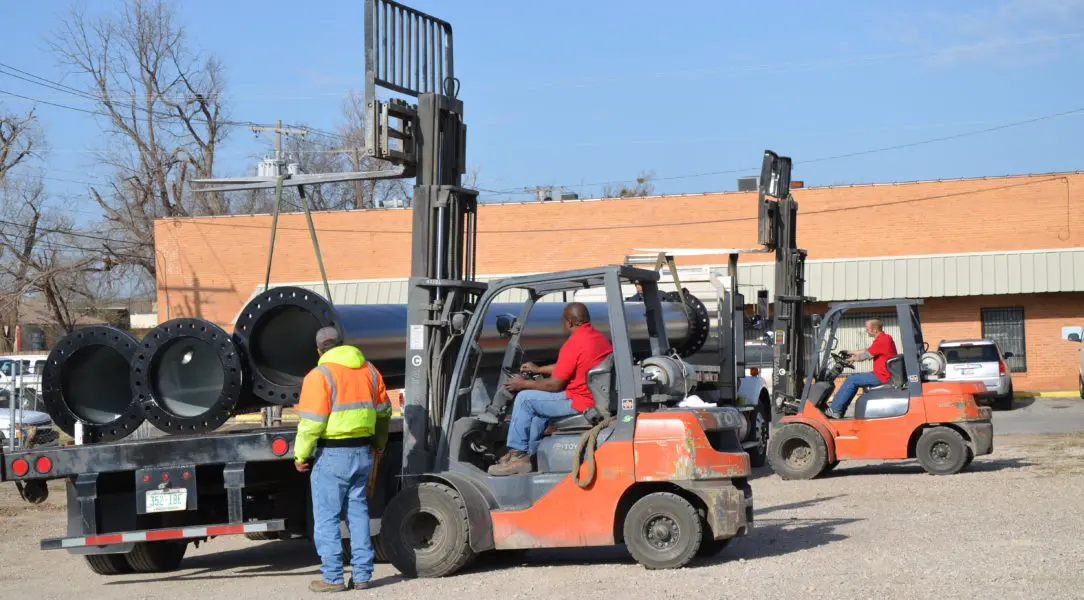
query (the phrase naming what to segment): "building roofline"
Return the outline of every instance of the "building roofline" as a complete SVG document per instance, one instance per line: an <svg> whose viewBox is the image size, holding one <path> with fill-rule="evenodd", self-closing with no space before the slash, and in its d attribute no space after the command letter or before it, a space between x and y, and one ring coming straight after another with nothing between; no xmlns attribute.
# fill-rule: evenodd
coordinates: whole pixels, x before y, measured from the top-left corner
<svg viewBox="0 0 1084 600"><path fill-rule="evenodd" d="M1079 175L1084 174L1081 170L1028 173L952 178L882 182L873 182L818 186L805 186L791 191L799 193L805 190L817 190L869 188L937 183L946 183L976 181L985 181ZM530 200L489 203L480 203L480 207L488 207L565 204L608 201L619 202L634 200L689 198L708 196L755 195L753 191L722 190L694 193L665 194L619 198L608 197L565 199L557 199L546 202ZM242 214L177 217L158 217L153 222L189 222L201 220L272 216L272 213L246 213ZM376 207L372 208L342 209L315 211L321 214L350 213L364 213L384 211L411 211L412 207ZM302 213L280 213L280 215L293 215Z"/></svg>

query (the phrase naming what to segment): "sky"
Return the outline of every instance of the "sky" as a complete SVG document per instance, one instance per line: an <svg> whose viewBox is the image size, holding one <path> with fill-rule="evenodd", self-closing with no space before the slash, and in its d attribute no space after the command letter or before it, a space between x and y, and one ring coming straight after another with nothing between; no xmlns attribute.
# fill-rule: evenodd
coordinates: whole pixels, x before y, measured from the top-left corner
<svg viewBox="0 0 1084 600"><path fill-rule="evenodd" d="M1084 0L993 0L965 3L918 1L900 3L776 1L772 3L615 0L523 2L488 0L404 0L409 5L453 24L456 70L468 128L468 165L478 168L482 201L521 201L533 198L524 188L557 184L584 197L598 197L603 183L628 182L644 171L655 173L655 193L672 194L734 190L739 176L757 174L764 148L794 158L794 178L812 186L939 179L1075 170L1081 167L1080 137L1084 126L1084 81L1079 76L1084 56ZM278 0L185 0L176 2L178 20L186 27L190 45L223 61L231 119L245 121L299 123L334 131L345 94L362 90L364 71L362 0L325 0L303 4ZM95 116L41 104L37 108L50 148L38 164L49 172L49 189L68 209L90 220L96 208L86 195L86 183L108 176L91 153L104 142ZM63 67L45 44L71 2L9 2L4 5L5 34L0 37L0 62L77 88L86 84ZM234 129L220 155L221 177L248 173L262 154L268 138ZM0 74L0 91L89 109L84 100ZM33 103L0 92L0 106L26 111ZM99 12L118 5L104 0L89 5Z"/></svg>

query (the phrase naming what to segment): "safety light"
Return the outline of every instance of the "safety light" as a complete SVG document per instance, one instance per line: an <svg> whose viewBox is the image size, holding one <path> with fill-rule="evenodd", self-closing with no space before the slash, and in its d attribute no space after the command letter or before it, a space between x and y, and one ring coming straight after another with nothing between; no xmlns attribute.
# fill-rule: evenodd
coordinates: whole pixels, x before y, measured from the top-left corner
<svg viewBox="0 0 1084 600"><path fill-rule="evenodd" d="M289 448L289 444L284 438L278 437L273 440L271 444L271 449L273 453L277 456L281 456L285 455Z"/></svg>
<svg viewBox="0 0 1084 600"><path fill-rule="evenodd" d="M35 463L35 467L38 472L43 474L48 473L51 469L53 465L51 459L46 456L42 456L37 459Z"/></svg>
<svg viewBox="0 0 1084 600"><path fill-rule="evenodd" d="M753 376L757 376L759 373L759 368L753 366L750 370L750 375Z"/></svg>
<svg viewBox="0 0 1084 600"><path fill-rule="evenodd" d="M29 469L29 463L24 459L20 458L13 461L11 466L13 473L18 476L24 476L28 473Z"/></svg>

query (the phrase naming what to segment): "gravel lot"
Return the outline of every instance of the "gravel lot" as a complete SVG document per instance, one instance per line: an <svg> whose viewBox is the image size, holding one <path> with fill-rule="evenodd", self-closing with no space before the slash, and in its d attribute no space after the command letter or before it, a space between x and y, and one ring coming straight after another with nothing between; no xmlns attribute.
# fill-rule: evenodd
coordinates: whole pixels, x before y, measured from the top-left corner
<svg viewBox="0 0 1084 600"><path fill-rule="evenodd" d="M1084 570L1079 565L1084 546L1084 433L998 435L993 455L977 458L968 472L948 477L926 476L915 462L843 464L827 478L808 482L783 482L768 471L759 472L753 484L756 504L756 531L715 558L677 571L647 572L630 560L622 549L528 553L526 561L508 559L442 580L401 580L389 565L378 565L379 589L367 592L383 599L572 598L683 598L698 597L919 598L937 597L1080 598L1084 592ZM80 559L59 551L40 552L38 539L64 533L64 498L57 490L44 506L26 506L9 483L0 486L0 587L9 598L69 598L78 593L93 598L227 598L307 597L307 582L318 575L316 558L309 545L298 542L251 542L241 538L217 539L190 551L179 571L155 577L137 575L109 578L93 575ZM1006 428L1036 429L1036 411L1050 411L1084 430L1081 402L1060 401L1066 409L1045 400L997 417Z"/></svg>

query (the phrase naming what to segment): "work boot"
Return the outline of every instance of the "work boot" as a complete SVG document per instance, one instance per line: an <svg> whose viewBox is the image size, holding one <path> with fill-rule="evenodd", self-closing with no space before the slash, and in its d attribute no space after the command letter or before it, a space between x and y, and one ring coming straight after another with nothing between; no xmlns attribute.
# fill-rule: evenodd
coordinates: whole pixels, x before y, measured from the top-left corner
<svg viewBox="0 0 1084 600"><path fill-rule="evenodd" d="M499 476L522 474L531 472L532 468L531 460L527 453L515 449L511 449L494 465L488 468L489 474Z"/></svg>
<svg viewBox="0 0 1084 600"><path fill-rule="evenodd" d="M309 587L310 591L319 593L326 592L339 592L346 591L347 587L344 583L334 584L325 582L322 580L317 580L311 582Z"/></svg>
<svg viewBox="0 0 1084 600"><path fill-rule="evenodd" d="M371 581L351 581L349 585L353 590L363 590L371 588Z"/></svg>
<svg viewBox="0 0 1084 600"><path fill-rule="evenodd" d="M831 419L839 419L843 418L843 416L835 412L832 408L826 409L824 414Z"/></svg>

